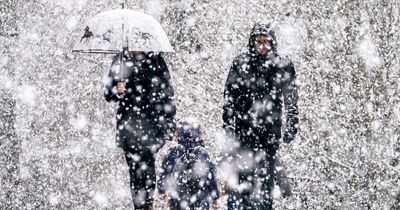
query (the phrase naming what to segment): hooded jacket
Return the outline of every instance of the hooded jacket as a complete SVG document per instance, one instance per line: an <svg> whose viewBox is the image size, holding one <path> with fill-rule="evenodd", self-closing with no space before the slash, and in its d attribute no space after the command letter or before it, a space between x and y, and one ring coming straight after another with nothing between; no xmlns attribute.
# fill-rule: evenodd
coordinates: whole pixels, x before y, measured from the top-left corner
<svg viewBox="0 0 400 210"><path fill-rule="evenodd" d="M201 138L201 133L199 124L191 122L185 121L178 130L177 138L178 140L178 145L171 147L167 153L162 161L161 172L159 178L157 182L158 190L161 193L170 192L171 189L168 189L169 183L166 183L170 180L168 178L172 176L174 172L174 169L178 161L185 153L189 152L194 155L207 166L204 172L205 176L201 179L204 179L206 184L201 195L196 197L196 202L206 202L206 197L211 196L214 200L220 197L219 191L217 186L216 171L216 166L212 161L207 151L204 147L204 142ZM175 198L172 192L172 196L175 200L180 198Z"/></svg>
<svg viewBox="0 0 400 210"><path fill-rule="evenodd" d="M296 74L293 64L289 59L280 57L277 53L277 46L275 34L269 24L256 24L251 31L248 45L249 51L241 54L235 58L231 67L225 84L223 114L223 127L233 133L236 138L240 141L242 146L253 148L256 147L260 148L273 145L277 146L281 136L282 122L282 113L284 108L286 111L286 122L285 131L294 137L297 133L298 115L298 89L296 83ZM267 55L258 54L255 45L255 37L260 34L266 36L270 42L271 48Z"/></svg>

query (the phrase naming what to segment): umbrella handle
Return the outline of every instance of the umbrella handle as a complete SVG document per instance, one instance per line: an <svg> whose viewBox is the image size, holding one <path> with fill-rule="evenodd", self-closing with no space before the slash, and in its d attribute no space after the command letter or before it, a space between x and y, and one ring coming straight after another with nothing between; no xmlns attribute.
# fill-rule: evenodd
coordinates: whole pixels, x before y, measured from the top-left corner
<svg viewBox="0 0 400 210"><path fill-rule="evenodd" d="M123 76L123 63L124 65L123 61L124 63L123 59L123 55L124 51L122 51L121 53L120 51L119 57L120 73L120 82L123 82L124 81ZM119 99L123 99L125 95L125 93L118 93L117 96Z"/></svg>
<svg viewBox="0 0 400 210"><path fill-rule="evenodd" d="M123 82L123 52L124 51L120 52L119 58L120 70L120 82Z"/></svg>

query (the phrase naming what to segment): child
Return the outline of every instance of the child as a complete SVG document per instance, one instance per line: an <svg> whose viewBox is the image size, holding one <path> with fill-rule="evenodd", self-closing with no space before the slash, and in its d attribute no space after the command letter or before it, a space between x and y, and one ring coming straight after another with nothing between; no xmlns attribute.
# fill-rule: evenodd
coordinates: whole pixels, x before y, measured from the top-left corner
<svg viewBox="0 0 400 210"><path fill-rule="evenodd" d="M169 207L171 210L192 209L202 209L206 210L210 209L209 199L212 198L212 205L214 209L219 209L218 205L219 191L217 186L216 173L216 167L211 161L209 154L205 149L203 140L201 138L201 133L200 124L192 119L182 121L178 128L176 136L178 143L170 148L162 161L161 170L157 184L158 191L161 199L167 199L167 194L169 198Z"/></svg>

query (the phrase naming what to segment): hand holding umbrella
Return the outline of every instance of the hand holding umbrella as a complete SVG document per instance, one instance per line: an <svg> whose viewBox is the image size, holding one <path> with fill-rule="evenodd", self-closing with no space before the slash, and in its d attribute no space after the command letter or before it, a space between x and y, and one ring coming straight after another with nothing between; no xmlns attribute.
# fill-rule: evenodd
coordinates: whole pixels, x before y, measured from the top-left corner
<svg viewBox="0 0 400 210"><path fill-rule="evenodd" d="M123 94L126 90L126 82L120 82L118 83L117 84L117 91L119 94Z"/></svg>

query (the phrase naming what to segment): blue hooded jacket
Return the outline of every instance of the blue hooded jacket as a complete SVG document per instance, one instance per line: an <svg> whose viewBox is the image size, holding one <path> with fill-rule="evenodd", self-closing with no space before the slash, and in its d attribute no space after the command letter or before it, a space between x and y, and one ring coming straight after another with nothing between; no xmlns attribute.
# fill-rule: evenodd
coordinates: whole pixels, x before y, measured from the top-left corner
<svg viewBox="0 0 400 210"><path fill-rule="evenodd" d="M214 199L218 199L220 195L217 184L216 175L216 165L212 162L208 153L204 147L204 142L201 138L201 130L199 125L200 124L186 121L182 123L181 122L181 126L178 130L178 136L177 134L178 144L170 148L162 162L161 168L161 172L157 184L159 193L165 193L169 191L168 187L168 177L171 177L178 160L187 152L189 152L197 157L197 159L205 163L208 167L206 168L207 172L205 174L206 184L203 190L202 197L197 197L196 202L202 202L207 200L207 197L211 196Z"/></svg>

